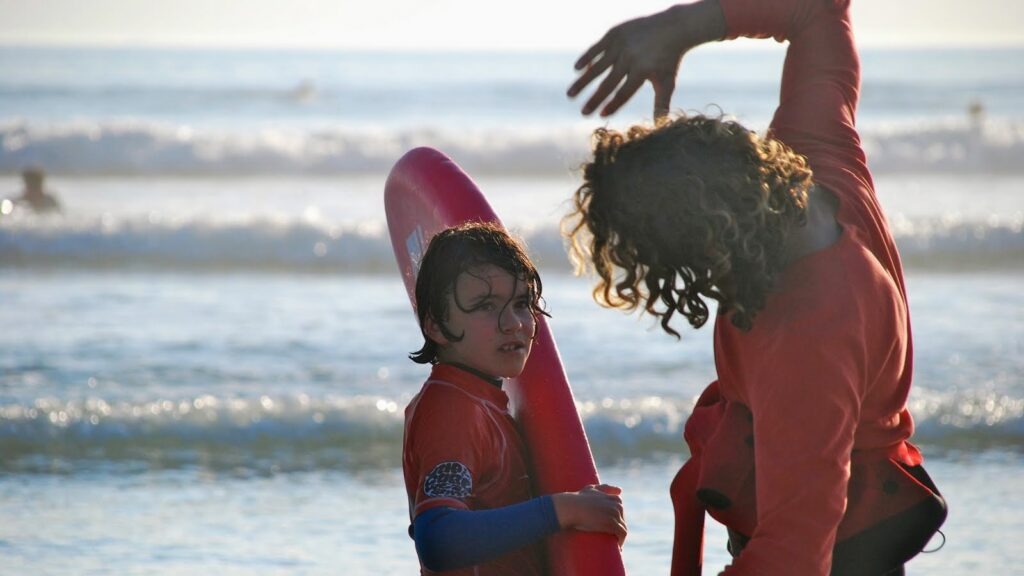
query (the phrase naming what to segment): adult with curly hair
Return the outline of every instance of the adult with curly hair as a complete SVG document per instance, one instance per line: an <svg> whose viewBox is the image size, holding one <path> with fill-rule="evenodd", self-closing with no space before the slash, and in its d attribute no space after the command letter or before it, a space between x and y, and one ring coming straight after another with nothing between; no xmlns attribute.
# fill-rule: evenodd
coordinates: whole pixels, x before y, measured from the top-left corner
<svg viewBox="0 0 1024 576"><path fill-rule="evenodd" d="M876 196L854 121L861 80L847 2L818 0L703 0L615 26L576 63L581 74L568 91L571 97L607 72L582 109L586 115L604 105L601 115L612 114L648 80L655 90L655 125L596 132L593 152L566 223L577 268L593 267L599 278L594 297L606 305L653 314L669 334L680 336L669 324L677 312L697 329L709 319L708 300L717 301L714 344L718 379L703 393L685 428L691 455L670 488L677 515L673 575L700 573L704 510L728 527L733 560L724 575L903 574L903 563L920 551L945 518L945 503L921 466L921 453L908 441L915 427L906 406L912 375L912 341L903 274L897 250ZM767 136L759 136L733 121L702 116L666 117L682 55L702 43L741 36L789 41L778 107Z"/></svg>

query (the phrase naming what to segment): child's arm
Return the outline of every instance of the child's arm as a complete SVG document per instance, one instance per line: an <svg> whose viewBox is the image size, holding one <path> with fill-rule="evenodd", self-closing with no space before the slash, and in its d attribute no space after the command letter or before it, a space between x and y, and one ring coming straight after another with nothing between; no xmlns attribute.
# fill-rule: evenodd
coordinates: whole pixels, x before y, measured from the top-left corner
<svg viewBox="0 0 1024 576"><path fill-rule="evenodd" d="M497 509L475 511L443 507L430 509L418 515L413 524L413 535L418 556L424 567L433 571L451 570L483 563L529 544L558 531L560 527L551 496L545 496Z"/></svg>
<svg viewBox="0 0 1024 576"><path fill-rule="evenodd" d="M619 489L612 486L589 486L578 492L539 497L528 501L496 509L475 511L444 507L430 509L418 515L413 523L413 534L418 555L424 567L434 571L451 570L483 563L529 544L563 529L604 532L614 534L621 545L626 535Z"/></svg>

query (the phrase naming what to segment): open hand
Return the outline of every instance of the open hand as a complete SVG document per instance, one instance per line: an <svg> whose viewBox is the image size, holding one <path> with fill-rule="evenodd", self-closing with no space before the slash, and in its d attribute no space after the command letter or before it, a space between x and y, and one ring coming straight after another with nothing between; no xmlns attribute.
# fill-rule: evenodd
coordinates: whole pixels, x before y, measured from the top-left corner
<svg viewBox="0 0 1024 576"><path fill-rule="evenodd" d="M600 113L604 117L614 113L636 93L645 81L650 81L655 92L654 118L667 115L675 87L675 81L681 59L688 50L707 41L720 38L724 33L724 20L716 1L705 1L695 4L679 5L649 16L627 21L612 28L577 60L574 68L581 73L567 91L568 96L575 97L588 85L607 71L607 74L584 105L581 113L588 115L605 103Z"/></svg>

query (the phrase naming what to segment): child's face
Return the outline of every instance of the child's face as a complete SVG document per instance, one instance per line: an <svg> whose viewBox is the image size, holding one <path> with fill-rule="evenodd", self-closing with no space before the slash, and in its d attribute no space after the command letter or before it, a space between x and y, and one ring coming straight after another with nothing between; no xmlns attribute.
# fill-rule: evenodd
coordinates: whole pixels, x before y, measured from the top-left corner
<svg viewBox="0 0 1024 576"><path fill-rule="evenodd" d="M510 273L496 266L488 264L460 274L454 285L454 293L448 295L448 315L446 326L451 334L463 337L456 342L446 340L436 324L428 320L428 335L439 344L438 359L443 362L462 364L491 376L513 378L522 372L530 352L536 324L536 319L532 310L528 283L521 279L517 281Z"/></svg>

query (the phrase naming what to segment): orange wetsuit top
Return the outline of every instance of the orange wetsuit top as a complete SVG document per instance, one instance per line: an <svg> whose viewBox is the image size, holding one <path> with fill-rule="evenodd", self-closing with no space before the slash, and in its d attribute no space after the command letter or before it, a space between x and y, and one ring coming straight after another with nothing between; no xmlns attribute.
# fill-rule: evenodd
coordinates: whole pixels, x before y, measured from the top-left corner
<svg viewBox="0 0 1024 576"><path fill-rule="evenodd" d="M771 294L748 333L735 328L727 317L719 316L715 328L715 353L719 393L724 400L744 405L752 413L757 522L743 551L723 573L727 575L828 575L837 531L845 512L852 451L886 450L908 466L920 463L920 453L906 442L913 432L913 422L906 408L912 369L911 335L901 263L888 225L879 205L854 121L859 94L859 63L849 19L848 2L819 0L721 0L729 37L771 37L789 42L782 78L780 102L768 133L808 158L815 184L833 193L840 200L836 218L843 232L834 245L791 263L780 276L779 289Z"/></svg>
<svg viewBox="0 0 1024 576"><path fill-rule="evenodd" d="M434 366L428 380L406 409L403 449L403 468L412 519L431 508L444 507L468 510L485 510L499 508L530 500L532 495L524 442L508 409L508 397L500 388L471 373L452 365L440 364ZM444 574L484 576L539 575L543 573L543 542L539 541L482 564L461 570L444 571ZM422 574L432 573L423 567Z"/></svg>

